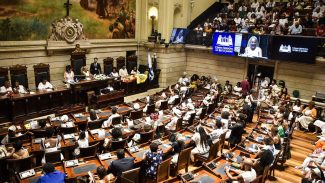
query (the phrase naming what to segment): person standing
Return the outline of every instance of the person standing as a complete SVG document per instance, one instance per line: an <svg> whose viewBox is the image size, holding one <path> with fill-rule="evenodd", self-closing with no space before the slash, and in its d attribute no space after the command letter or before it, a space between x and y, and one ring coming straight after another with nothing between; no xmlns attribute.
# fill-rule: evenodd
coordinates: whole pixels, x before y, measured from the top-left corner
<svg viewBox="0 0 325 183"><path fill-rule="evenodd" d="M242 92L243 94L247 94L250 90L250 86L247 75L244 80L241 82Z"/></svg>
<svg viewBox="0 0 325 183"><path fill-rule="evenodd" d="M95 62L91 63L90 68L90 73L93 75L97 74L96 75L103 73L102 72L101 67L99 63L98 62L98 58L96 57L95 56L94 61Z"/></svg>

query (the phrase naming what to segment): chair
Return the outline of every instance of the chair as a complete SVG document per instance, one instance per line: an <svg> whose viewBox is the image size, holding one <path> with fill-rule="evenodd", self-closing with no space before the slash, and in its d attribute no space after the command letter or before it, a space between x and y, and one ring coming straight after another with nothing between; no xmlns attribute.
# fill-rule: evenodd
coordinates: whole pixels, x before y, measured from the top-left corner
<svg viewBox="0 0 325 183"><path fill-rule="evenodd" d="M150 115L150 114L155 112L155 104L151 104L153 105L148 105L147 108L146 114L149 115Z"/></svg>
<svg viewBox="0 0 325 183"><path fill-rule="evenodd" d="M172 158L170 158L163 161L159 166L158 164L157 173L157 182L160 182L168 179L169 178L170 170L170 165Z"/></svg>
<svg viewBox="0 0 325 183"><path fill-rule="evenodd" d="M116 63L117 71L123 67L124 65L125 67L125 57L121 56L117 58L116 59Z"/></svg>
<svg viewBox="0 0 325 183"><path fill-rule="evenodd" d="M14 84L15 81L19 81L20 85L22 85L26 88L28 88L28 82L27 71L27 67L22 65L17 64L17 65L12 66L9 68L10 72L10 76L12 84Z"/></svg>
<svg viewBox="0 0 325 183"><path fill-rule="evenodd" d="M177 164L173 165L172 163L171 170L171 174L172 176L176 176L179 170L183 169L184 167L185 169L185 171L188 172L188 168L190 164L190 155L192 148L186 148L188 149L184 149L179 153L178 160Z"/></svg>
<svg viewBox="0 0 325 183"><path fill-rule="evenodd" d="M176 123L176 130L174 131L180 131L182 128L183 118L179 118Z"/></svg>
<svg viewBox="0 0 325 183"><path fill-rule="evenodd" d="M204 119L205 116L207 111L207 108L203 107L205 108L202 108L202 111L200 115L199 114L199 119L202 119L200 120Z"/></svg>
<svg viewBox="0 0 325 183"><path fill-rule="evenodd" d="M135 67L137 67L137 56L135 55L130 55L132 56L128 56L127 59L126 65L128 72L132 72L130 71Z"/></svg>
<svg viewBox="0 0 325 183"><path fill-rule="evenodd" d="M85 148L81 148L80 146L79 150L80 148L80 158L87 157L92 157L96 156L97 151L99 144L99 142L98 142L95 144Z"/></svg>
<svg viewBox="0 0 325 183"><path fill-rule="evenodd" d="M26 158L20 159L7 159L7 169L10 170L11 170L16 173L31 169L32 168L34 167L34 156L32 155Z"/></svg>
<svg viewBox="0 0 325 183"><path fill-rule="evenodd" d="M107 57L107 58L103 60L104 72L105 75L109 75L113 70L113 63L114 59L110 57Z"/></svg>
<svg viewBox="0 0 325 183"><path fill-rule="evenodd" d="M58 151L48 152L44 154L45 156L45 162L48 163L54 163L61 162L61 152L60 150L56 150Z"/></svg>
<svg viewBox="0 0 325 183"><path fill-rule="evenodd" d="M215 106L213 102L211 105L210 103L207 110L207 114L210 114L214 112Z"/></svg>
<svg viewBox="0 0 325 183"><path fill-rule="evenodd" d="M46 130L42 129L37 129L30 131L34 134L34 138L42 138L46 137L47 133L46 134Z"/></svg>
<svg viewBox="0 0 325 183"><path fill-rule="evenodd" d="M23 134L19 136L11 137L9 137L9 142L11 143L15 142L19 140L23 142L21 143L27 143L32 142L32 138L30 134L26 133Z"/></svg>
<svg viewBox="0 0 325 183"><path fill-rule="evenodd" d="M139 119L143 117L143 110L139 110L135 111L131 111L130 115L130 119L134 120Z"/></svg>
<svg viewBox="0 0 325 183"><path fill-rule="evenodd" d="M264 169L262 177L262 179L261 183L264 183L266 180L267 179L270 166L266 166Z"/></svg>
<svg viewBox="0 0 325 183"><path fill-rule="evenodd" d="M210 147L210 149L208 153L202 154L196 154L195 157L195 161L209 162L210 161L216 158L218 154L219 144L220 146L220 141L219 141L215 143L213 143Z"/></svg>
<svg viewBox="0 0 325 183"><path fill-rule="evenodd" d="M196 114L197 113L193 112L190 117L187 121L187 126L192 126L195 118ZM186 121L185 119L184 121Z"/></svg>
<svg viewBox="0 0 325 183"><path fill-rule="evenodd" d="M35 82L36 89L37 88L39 83L42 82L43 77L44 78L48 81L50 82L50 65L48 64L40 63L38 64L33 66L34 70Z"/></svg>
<svg viewBox="0 0 325 183"><path fill-rule="evenodd" d="M176 98L175 98L173 106L174 105L178 105L180 103L181 99L180 97Z"/></svg>
<svg viewBox="0 0 325 183"><path fill-rule="evenodd" d="M276 167L280 157L282 155L282 151L284 150L281 150L276 156L274 160L272 165L270 166L269 170L269 174L270 176L274 176L275 174L275 167Z"/></svg>
<svg viewBox="0 0 325 183"><path fill-rule="evenodd" d="M166 100L167 101L162 101L160 106L159 110L167 110L168 108L168 101Z"/></svg>
<svg viewBox="0 0 325 183"><path fill-rule="evenodd" d="M81 72L81 68L86 65L86 51L80 48L80 45L76 45L76 46L75 50L71 53L71 59L70 57L71 62L71 66L73 70L75 76L82 75Z"/></svg>
<svg viewBox="0 0 325 183"><path fill-rule="evenodd" d="M0 67L0 87L3 86L4 86L5 81L9 80L8 75L8 68Z"/></svg>
<svg viewBox="0 0 325 183"><path fill-rule="evenodd" d="M219 142L220 141L219 147L219 151L220 151L222 155L223 151L223 147L224 148L226 133L228 132L224 132L224 133L220 135L219 140L220 138ZM228 148L230 148L230 146L228 143Z"/></svg>
<svg viewBox="0 0 325 183"><path fill-rule="evenodd" d="M119 149L123 149L125 148L127 144L127 140L125 139L124 139L120 141L112 141L110 147L110 151L115 151Z"/></svg>
<svg viewBox="0 0 325 183"><path fill-rule="evenodd" d="M120 181L121 179L121 183L139 183L140 181L139 177L140 173L140 168L141 167L137 168L123 172L122 173Z"/></svg>
<svg viewBox="0 0 325 183"><path fill-rule="evenodd" d="M164 136L166 129L165 130L165 125L161 125L157 127L156 132L157 138L160 138Z"/></svg>
<svg viewBox="0 0 325 183"><path fill-rule="evenodd" d="M66 134L70 134L78 132L77 131L77 127L75 126L71 127L60 127L60 131L63 135Z"/></svg>
<svg viewBox="0 0 325 183"><path fill-rule="evenodd" d="M88 123L88 129L90 130L97 129L101 128L104 121L105 120L97 120L89 122Z"/></svg>
<svg viewBox="0 0 325 183"><path fill-rule="evenodd" d="M154 131L152 130L148 132L140 132L140 137L139 144L146 143L149 141L152 141L154 138Z"/></svg>
<svg viewBox="0 0 325 183"><path fill-rule="evenodd" d="M116 125L121 123L122 119L122 117L120 116L118 117L116 117L112 119L112 125Z"/></svg>
<svg viewBox="0 0 325 183"><path fill-rule="evenodd" d="M82 121L82 122L77 123L78 129L79 131L83 131L87 130L88 124L90 122L86 121Z"/></svg>

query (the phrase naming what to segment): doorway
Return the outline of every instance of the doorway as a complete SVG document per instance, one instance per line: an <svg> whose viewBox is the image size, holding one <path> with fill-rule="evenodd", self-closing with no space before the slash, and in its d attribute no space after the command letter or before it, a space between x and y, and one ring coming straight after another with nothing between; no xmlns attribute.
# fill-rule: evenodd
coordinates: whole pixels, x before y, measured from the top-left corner
<svg viewBox="0 0 325 183"><path fill-rule="evenodd" d="M261 65L255 64L249 64L247 75L249 78L249 82L253 84L256 79L256 77L261 76L259 77L264 77L269 78L269 83L271 82L274 76L274 67L270 66Z"/></svg>

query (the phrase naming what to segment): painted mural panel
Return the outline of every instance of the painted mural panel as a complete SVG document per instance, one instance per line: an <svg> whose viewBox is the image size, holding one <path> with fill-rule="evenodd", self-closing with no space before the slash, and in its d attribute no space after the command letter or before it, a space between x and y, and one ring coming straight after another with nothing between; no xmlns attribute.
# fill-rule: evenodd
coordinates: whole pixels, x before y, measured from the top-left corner
<svg viewBox="0 0 325 183"><path fill-rule="evenodd" d="M55 21L67 15L67 10L65 4L68 0L0 0L0 41L17 41L40 40L46 40L50 34L51 28L51 24ZM70 17L78 19L83 25L85 34L88 39L135 39L135 24L136 0L70 0L71 5L69 11Z"/></svg>

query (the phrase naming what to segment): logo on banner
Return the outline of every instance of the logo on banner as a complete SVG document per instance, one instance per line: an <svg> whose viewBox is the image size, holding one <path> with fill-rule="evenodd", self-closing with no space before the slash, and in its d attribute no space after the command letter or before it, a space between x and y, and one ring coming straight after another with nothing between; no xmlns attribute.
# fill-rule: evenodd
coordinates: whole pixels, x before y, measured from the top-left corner
<svg viewBox="0 0 325 183"><path fill-rule="evenodd" d="M289 45L284 45L282 43L279 49L279 52L287 53L291 53L291 46Z"/></svg>
<svg viewBox="0 0 325 183"><path fill-rule="evenodd" d="M230 33L215 33L214 36L213 52L216 54L230 55L234 55L234 34Z"/></svg>

